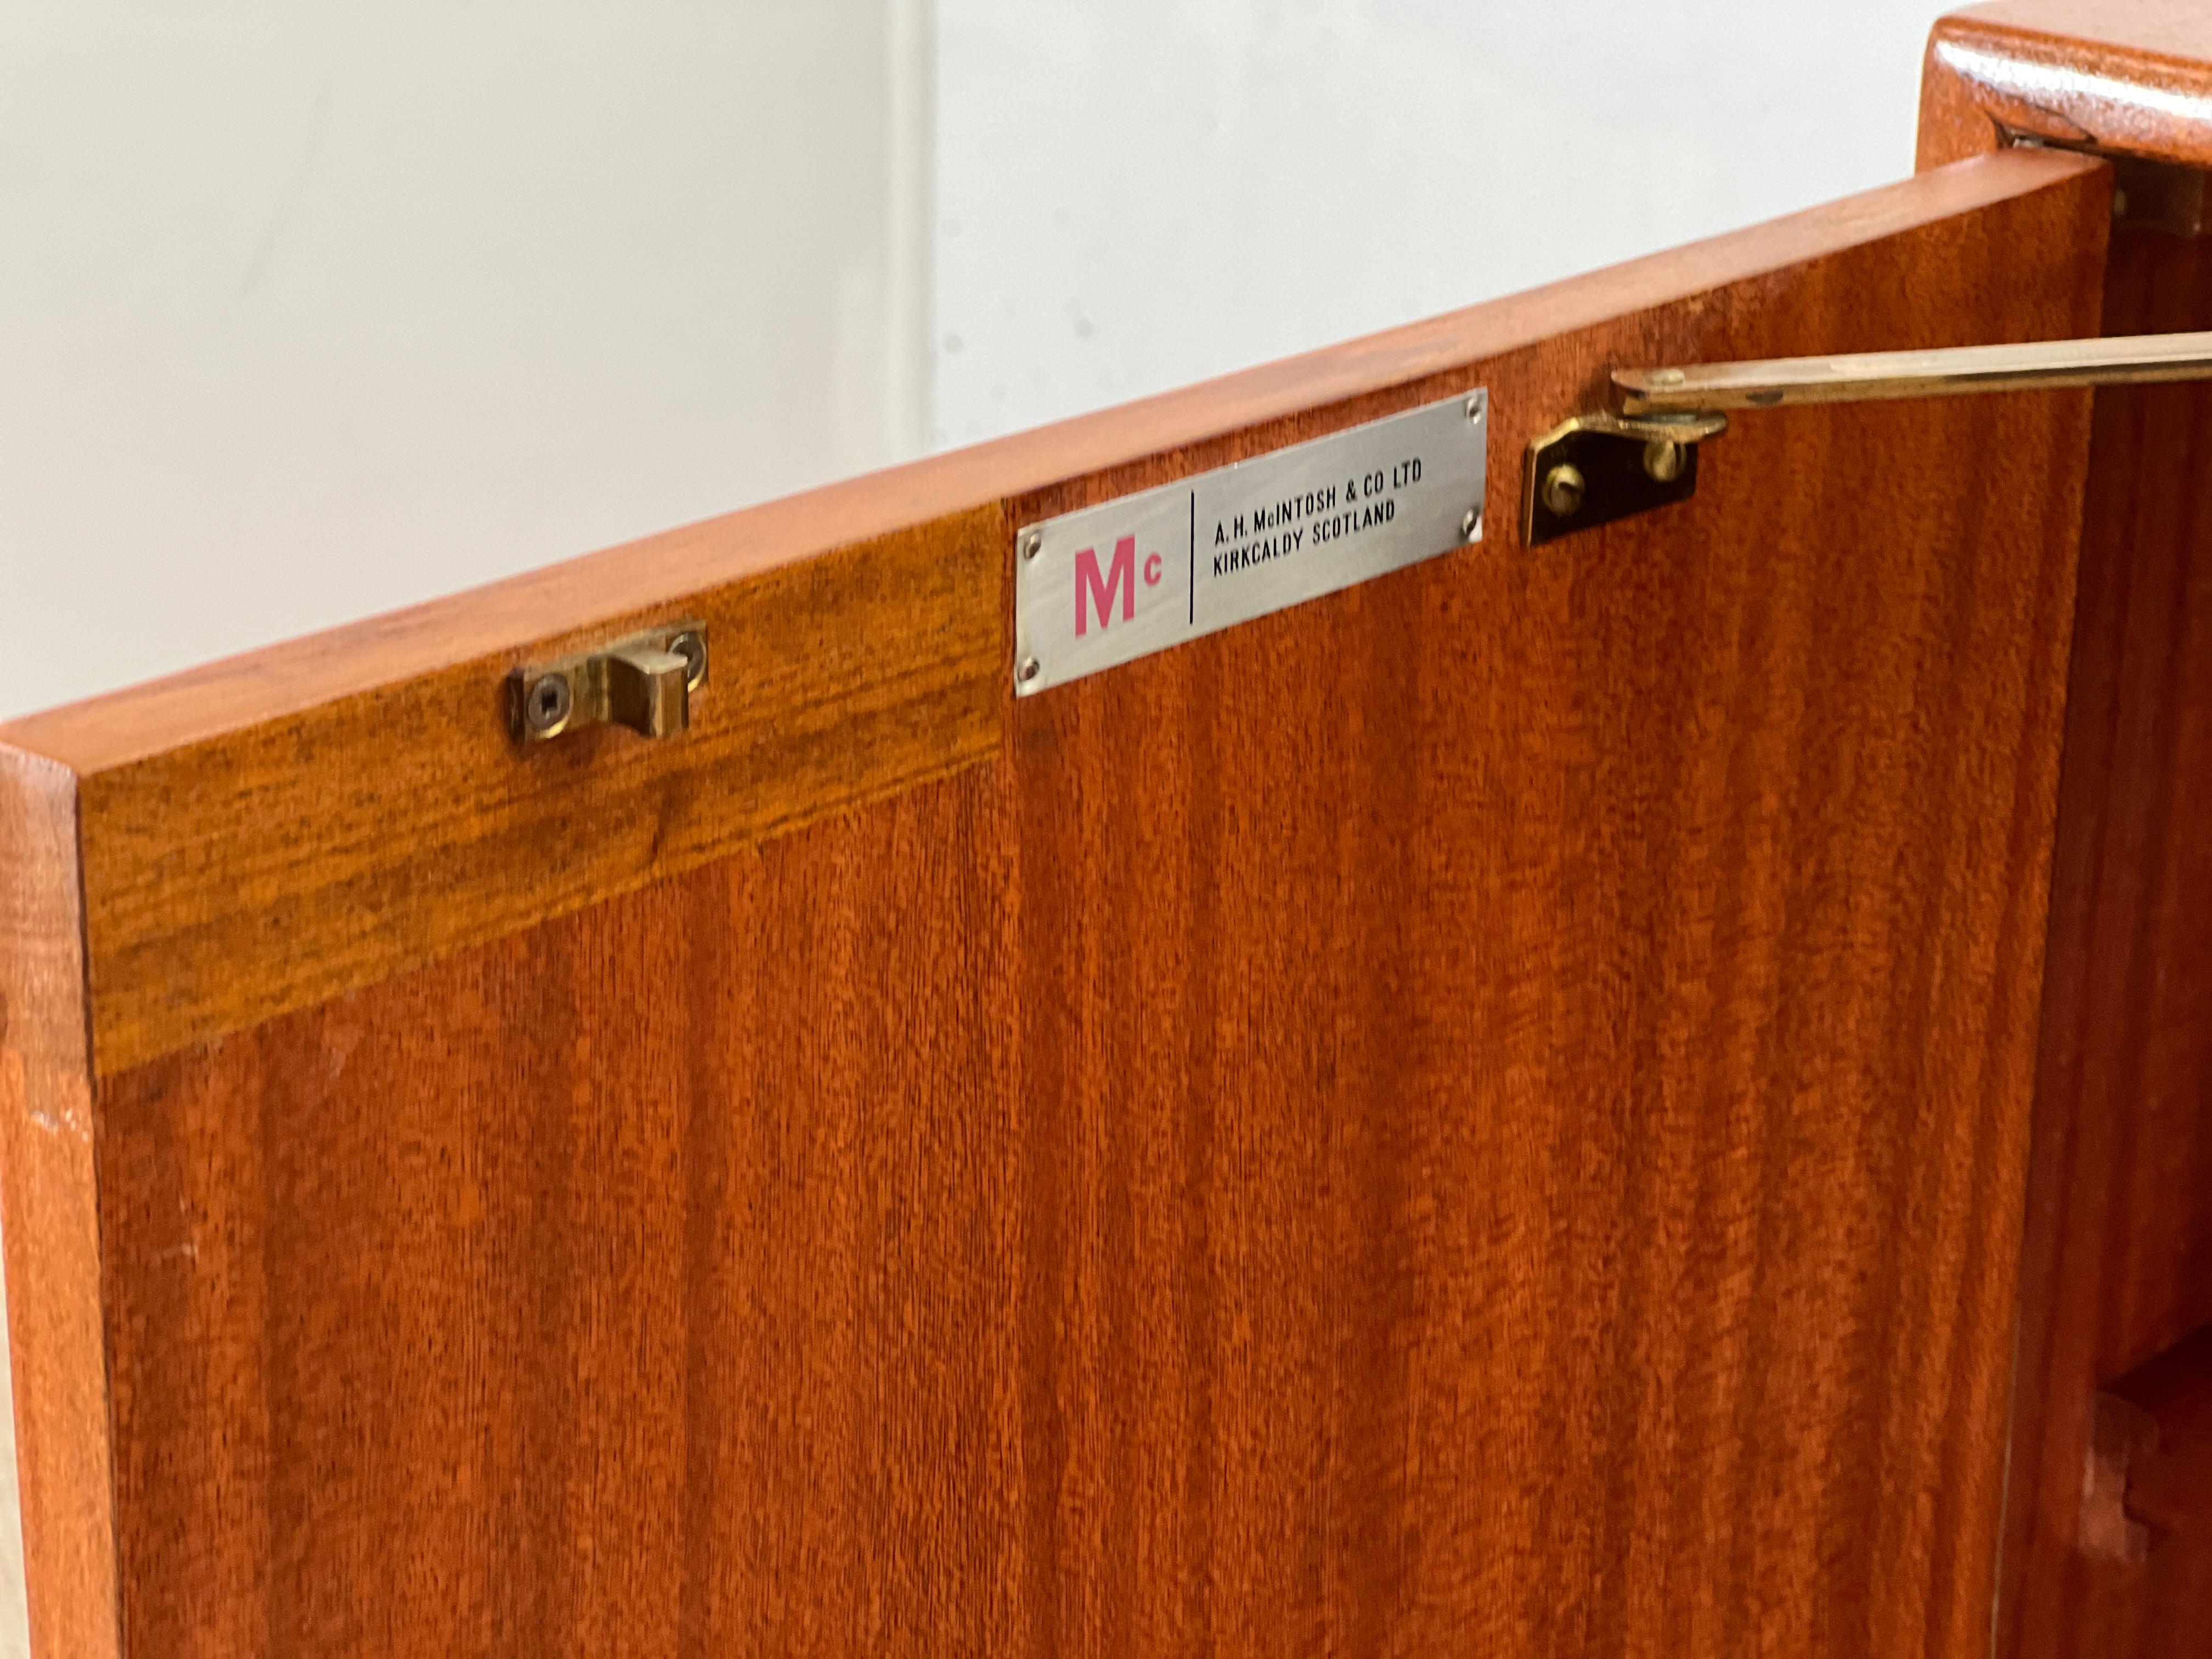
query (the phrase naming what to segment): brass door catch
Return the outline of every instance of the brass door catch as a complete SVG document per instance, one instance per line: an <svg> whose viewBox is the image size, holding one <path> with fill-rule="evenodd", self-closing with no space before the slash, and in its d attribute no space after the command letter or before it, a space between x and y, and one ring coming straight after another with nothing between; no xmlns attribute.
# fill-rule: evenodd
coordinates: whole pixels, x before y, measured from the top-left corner
<svg viewBox="0 0 2212 1659"><path fill-rule="evenodd" d="M1617 371L1612 378L1617 410L1576 417L1534 441L1528 452L1524 486L1523 538L1529 547L1689 498L1695 491L1699 443L1725 433L1730 411L1983 393L2212 380L2212 331Z"/></svg>
<svg viewBox="0 0 2212 1659"><path fill-rule="evenodd" d="M655 739L672 738L689 729L692 697L707 684L709 663L706 626L698 621L684 621L623 638L591 652L516 669L509 677L512 729L517 740L526 744L545 742L590 726L614 723Z"/></svg>

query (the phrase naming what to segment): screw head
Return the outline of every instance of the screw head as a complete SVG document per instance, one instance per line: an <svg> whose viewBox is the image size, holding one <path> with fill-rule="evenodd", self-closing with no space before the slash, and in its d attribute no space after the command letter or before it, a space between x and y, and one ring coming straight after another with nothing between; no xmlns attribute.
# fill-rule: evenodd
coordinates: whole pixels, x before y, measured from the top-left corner
<svg viewBox="0 0 2212 1659"><path fill-rule="evenodd" d="M1041 663L1033 656L1026 656L1022 661L1018 671L1019 679L1025 684L1032 682L1041 674Z"/></svg>
<svg viewBox="0 0 2212 1659"><path fill-rule="evenodd" d="M1021 551L1024 560L1033 560L1039 556L1042 547L1042 533L1031 532L1023 538Z"/></svg>
<svg viewBox="0 0 2212 1659"><path fill-rule="evenodd" d="M556 672L544 675L528 686L525 698L525 719L529 730L538 737L555 736L564 728L573 711L574 692L567 675Z"/></svg>
<svg viewBox="0 0 2212 1659"><path fill-rule="evenodd" d="M1664 484L1672 483L1680 477L1686 464L1686 451L1679 441L1664 439L1654 439L1647 442L1643 453L1643 466L1647 477L1656 483Z"/></svg>
<svg viewBox="0 0 2212 1659"><path fill-rule="evenodd" d="M1559 519L1568 519L1578 513L1583 503L1587 490L1586 481L1577 468L1571 464L1561 464L1551 468L1543 483L1541 498L1547 510Z"/></svg>
<svg viewBox="0 0 2212 1659"><path fill-rule="evenodd" d="M1654 386L1670 386L1682 385L1687 378L1685 371L1675 368L1656 371L1650 378Z"/></svg>
<svg viewBox="0 0 2212 1659"><path fill-rule="evenodd" d="M1479 510L1470 509L1462 519L1462 536L1465 542L1473 543L1480 541L1482 527L1482 515Z"/></svg>
<svg viewBox="0 0 2212 1659"><path fill-rule="evenodd" d="M1466 418L1472 422L1479 422L1484 418L1486 412L1486 393L1477 392L1468 398L1465 407Z"/></svg>
<svg viewBox="0 0 2212 1659"><path fill-rule="evenodd" d="M683 659L686 665L686 682L688 690L696 690L705 680L708 665L708 647L704 637L696 631L686 630L673 636L666 647L670 653Z"/></svg>

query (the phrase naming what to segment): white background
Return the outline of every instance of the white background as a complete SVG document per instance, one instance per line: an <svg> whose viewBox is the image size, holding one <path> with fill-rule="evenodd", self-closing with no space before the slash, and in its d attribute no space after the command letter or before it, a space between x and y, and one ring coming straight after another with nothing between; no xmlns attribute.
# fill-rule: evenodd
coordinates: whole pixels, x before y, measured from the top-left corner
<svg viewBox="0 0 2212 1659"><path fill-rule="evenodd" d="M939 446L983 439L1744 225L1906 175L1929 0L0 0L0 718L439 593ZM23 1653L14 1527L0 1522L0 1659Z"/></svg>
<svg viewBox="0 0 2212 1659"><path fill-rule="evenodd" d="M940 0L937 442L963 443L1453 308L1760 221L1908 175L1912 168L1921 52L1942 4L1928 0Z"/></svg>
<svg viewBox="0 0 2212 1659"><path fill-rule="evenodd" d="M444 592L915 453L927 443L931 46L925 0L0 0L0 718Z"/></svg>

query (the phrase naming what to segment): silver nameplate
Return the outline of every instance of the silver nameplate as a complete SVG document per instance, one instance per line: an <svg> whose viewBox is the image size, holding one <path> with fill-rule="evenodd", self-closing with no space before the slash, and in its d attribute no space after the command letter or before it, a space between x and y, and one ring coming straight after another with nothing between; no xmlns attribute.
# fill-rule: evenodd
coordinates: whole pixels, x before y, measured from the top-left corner
<svg viewBox="0 0 2212 1659"><path fill-rule="evenodd" d="M1478 391L1024 528L1017 537L1015 684L1025 696L1480 541L1486 476L1487 393Z"/></svg>

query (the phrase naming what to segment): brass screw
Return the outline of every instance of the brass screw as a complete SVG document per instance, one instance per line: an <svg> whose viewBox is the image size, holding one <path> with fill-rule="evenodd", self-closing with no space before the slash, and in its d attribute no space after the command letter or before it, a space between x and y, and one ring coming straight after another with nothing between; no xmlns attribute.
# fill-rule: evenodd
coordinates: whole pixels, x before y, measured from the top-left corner
<svg viewBox="0 0 2212 1659"><path fill-rule="evenodd" d="M1547 509L1556 517L1563 520L1573 517L1583 505L1587 489L1586 481L1577 468L1569 463L1553 467L1544 480L1542 499Z"/></svg>
<svg viewBox="0 0 2212 1659"><path fill-rule="evenodd" d="M1647 442L1643 453L1643 468L1650 480L1662 484L1672 483L1681 477L1685 464L1685 452L1682 445L1674 440L1654 439Z"/></svg>
<svg viewBox="0 0 2212 1659"><path fill-rule="evenodd" d="M685 662L687 690L696 690L704 682L708 666L705 638L695 631L686 630L677 635L671 640L667 647L670 653L683 659Z"/></svg>
<svg viewBox="0 0 2212 1659"><path fill-rule="evenodd" d="M550 673L537 680L529 689L526 700L526 718L531 732L541 737L556 736L566 725L573 709L573 690L566 674Z"/></svg>

